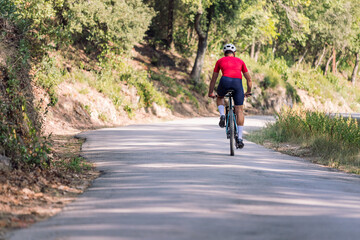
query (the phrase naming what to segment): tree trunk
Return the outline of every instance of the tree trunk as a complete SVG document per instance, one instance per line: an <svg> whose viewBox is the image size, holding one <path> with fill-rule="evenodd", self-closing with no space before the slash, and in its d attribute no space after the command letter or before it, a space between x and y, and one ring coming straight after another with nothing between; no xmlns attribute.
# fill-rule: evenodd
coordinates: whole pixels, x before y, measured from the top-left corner
<svg viewBox="0 0 360 240"><path fill-rule="evenodd" d="M326 64L324 72L324 75L328 75L327 74L329 67L331 61L333 57L330 51L330 56Z"/></svg>
<svg viewBox="0 0 360 240"><path fill-rule="evenodd" d="M196 83L198 83L199 82L202 69L204 62L204 58L206 53L207 45L207 34L205 38L199 37L198 45L197 54L193 68L191 74L191 79Z"/></svg>
<svg viewBox="0 0 360 240"><path fill-rule="evenodd" d="M168 18L167 41L167 47L170 48L172 47L173 41L173 31L174 13L174 6L175 0L169 0L168 5Z"/></svg>
<svg viewBox="0 0 360 240"><path fill-rule="evenodd" d="M333 55L332 70L333 74L336 74L336 53L335 46L333 46Z"/></svg>
<svg viewBox="0 0 360 240"><path fill-rule="evenodd" d="M298 64L301 64L304 59L306 56L309 48L306 48L305 52L303 54L300 59L299 58Z"/></svg>
<svg viewBox="0 0 360 240"><path fill-rule="evenodd" d="M262 47L261 43L259 43L257 44L257 48L254 58L255 62L259 61L258 60L259 55L261 51L261 45Z"/></svg>
<svg viewBox="0 0 360 240"><path fill-rule="evenodd" d="M317 69L321 64L326 52L326 46L324 46L323 51L320 57L320 58L316 64L315 69Z"/></svg>
<svg viewBox="0 0 360 240"><path fill-rule="evenodd" d="M213 5L208 9L207 10L207 24L206 29L204 32L201 28L201 19L203 15L203 13L202 12L198 12L195 17L195 29L197 33L198 37L198 45L197 54L194 65L192 69L190 77L195 82L193 83L198 84L200 80L200 77L204 62L204 59L207 47L208 32L210 27L213 14L214 10L214 5Z"/></svg>
<svg viewBox="0 0 360 240"><path fill-rule="evenodd" d="M335 72L337 73L338 64L340 63L341 57L343 53L343 52L345 49L340 50L342 51L338 51L338 53L336 55L336 59L339 59L336 61L335 68Z"/></svg>
<svg viewBox="0 0 360 240"><path fill-rule="evenodd" d="M360 54L358 51L356 54L356 59L354 68L352 73L351 80L352 84L355 84L356 78L358 71L359 64L360 58Z"/></svg>
<svg viewBox="0 0 360 240"><path fill-rule="evenodd" d="M272 51L273 55L275 56L275 55L277 48L277 42L278 41L274 40Z"/></svg>
<svg viewBox="0 0 360 240"><path fill-rule="evenodd" d="M256 42L255 44L255 40L254 38L251 46L251 49L250 56L253 60L254 59L255 53L255 48Z"/></svg>

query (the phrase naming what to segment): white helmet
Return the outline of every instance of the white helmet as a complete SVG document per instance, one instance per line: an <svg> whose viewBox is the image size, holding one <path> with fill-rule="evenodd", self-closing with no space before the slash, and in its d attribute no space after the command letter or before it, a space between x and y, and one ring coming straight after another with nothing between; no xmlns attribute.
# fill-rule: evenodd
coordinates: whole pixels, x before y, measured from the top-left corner
<svg viewBox="0 0 360 240"><path fill-rule="evenodd" d="M230 44L225 44L223 48L223 51L224 53L229 50L233 52L236 52L236 47L232 44L228 43Z"/></svg>

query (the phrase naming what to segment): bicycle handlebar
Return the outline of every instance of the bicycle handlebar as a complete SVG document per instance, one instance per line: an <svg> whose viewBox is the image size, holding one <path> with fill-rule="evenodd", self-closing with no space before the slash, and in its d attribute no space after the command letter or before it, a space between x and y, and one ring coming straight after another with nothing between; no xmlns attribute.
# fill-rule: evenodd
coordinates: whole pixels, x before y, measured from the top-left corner
<svg viewBox="0 0 360 240"><path fill-rule="evenodd" d="M214 99L218 97L218 95L216 94L212 96L209 96L209 97ZM252 96L252 93L248 93L245 97L247 97ZM229 93L228 93L223 97L230 97Z"/></svg>

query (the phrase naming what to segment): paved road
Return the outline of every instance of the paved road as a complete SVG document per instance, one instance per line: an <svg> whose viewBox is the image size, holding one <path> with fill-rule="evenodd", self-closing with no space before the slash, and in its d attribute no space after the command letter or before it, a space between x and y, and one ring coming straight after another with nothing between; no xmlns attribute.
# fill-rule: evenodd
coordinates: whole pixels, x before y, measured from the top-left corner
<svg viewBox="0 0 360 240"><path fill-rule="evenodd" d="M360 124L360 113L339 113L340 115L347 119L347 118L352 117L350 118L356 119ZM337 114L333 114L331 115L335 115Z"/></svg>
<svg viewBox="0 0 360 240"><path fill-rule="evenodd" d="M47 221L39 223L28 229L16 232L11 239L62 240L96 239L145 240L258 240L333 240L360 239L360 178L352 175L331 171L326 168L311 164L299 158L287 156L248 142L243 150L237 152L235 157L229 156L229 148L223 129L219 129L215 118L177 121L166 123L98 130L81 134L89 139L83 146L84 155L97 163L100 169L105 172L86 193L57 216ZM247 120L247 130L255 129L262 124L260 116Z"/></svg>

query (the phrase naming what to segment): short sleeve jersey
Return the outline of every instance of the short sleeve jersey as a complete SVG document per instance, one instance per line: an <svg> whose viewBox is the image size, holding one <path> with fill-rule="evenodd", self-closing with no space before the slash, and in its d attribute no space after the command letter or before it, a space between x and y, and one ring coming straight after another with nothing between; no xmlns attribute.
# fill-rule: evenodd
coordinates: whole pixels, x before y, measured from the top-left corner
<svg viewBox="0 0 360 240"><path fill-rule="evenodd" d="M243 79L242 78L242 73L244 73L248 72L248 70L244 62L244 61L239 58L235 57L228 56L222 58L217 61L215 66L214 71L215 72L219 73L220 69L222 71L222 75L226 77Z"/></svg>

